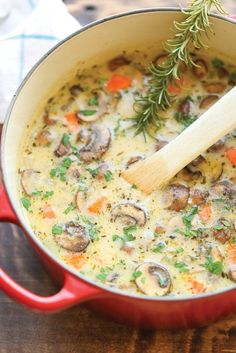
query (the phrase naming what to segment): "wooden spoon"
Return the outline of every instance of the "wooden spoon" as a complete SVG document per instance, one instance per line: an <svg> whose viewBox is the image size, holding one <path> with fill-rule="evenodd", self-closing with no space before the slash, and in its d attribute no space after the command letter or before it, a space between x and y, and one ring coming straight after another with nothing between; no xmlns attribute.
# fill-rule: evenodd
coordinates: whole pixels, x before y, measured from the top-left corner
<svg viewBox="0 0 236 353"><path fill-rule="evenodd" d="M160 150L144 160L137 163L128 169L122 172L122 177L130 183L135 185L144 192L148 194L167 183L173 177L188 164L224 136L236 127L236 87L234 87L209 109L205 112L192 124L173 140Z"/></svg>

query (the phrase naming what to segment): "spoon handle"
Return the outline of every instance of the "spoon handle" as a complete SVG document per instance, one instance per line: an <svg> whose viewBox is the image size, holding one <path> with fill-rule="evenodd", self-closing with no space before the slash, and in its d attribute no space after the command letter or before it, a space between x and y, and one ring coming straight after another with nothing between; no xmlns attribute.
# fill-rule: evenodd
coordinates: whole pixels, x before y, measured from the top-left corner
<svg viewBox="0 0 236 353"><path fill-rule="evenodd" d="M186 129L172 141L160 150L143 161L139 162L129 169L123 172L122 176L129 182L136 185L140 189L148 194L157 188L168 182L174 176L184 167L212 145L236 127L236 87L234 87L215 104L198 118L193 124Z"/></svg>

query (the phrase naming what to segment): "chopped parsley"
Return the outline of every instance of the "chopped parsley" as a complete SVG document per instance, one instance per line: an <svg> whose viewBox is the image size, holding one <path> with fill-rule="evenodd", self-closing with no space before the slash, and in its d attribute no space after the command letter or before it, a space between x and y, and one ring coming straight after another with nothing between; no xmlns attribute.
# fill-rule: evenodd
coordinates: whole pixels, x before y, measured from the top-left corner
<svg viewBox="0 0 236 353"><path fill-rule="evenodd" d="M184 233L186 237L196 236L199 235L199 230L192 230L192 221L194 217L198 212L198 208L199 207L195 206L191 208L190 209L182 218L182 220L185 226L185 231Z"/></svg>
<svg viewBox="0 0 236 353"><path fill-rule="evenodd" d="M135 271L132 273L131 280L135 280L141 276L142 274L142 272L140 271Z"/></svg>
<svg viewBox="0 0 236 353"><path fill-rule="evenodd" d="M163 242L159 242L159 243L155 245L155 247L151 249L153 251L151 252L159 253L160 252L165 248L166 244Z"/></svg>
<svg viewBox="0 0 236 353"><path fill-rule="evenodd" d="M34 196L38 196L42 194L44 192L41 190L36 190L32 192L33 197Z"/></svg>
<svg viewBox="0 0 236 353"><path fill-rule="evenodd" d="M22 199L21 197L21 202L24 208L28 211L31 205L31 201L27 198L23 197Z"/></svg>
<svg viewBox="0 0 236 353"><path fill-rule="evenodd" d="M75 207L73 203L70 203L64 211L63 213L66 215L68 214L75 209Z"/></svg>
<svg viewBox="0 0 236 353"><path fill-rule="evenodd" d="M174 267L178 269L180 273L184 273L189 272L189 269L187 264L181 261L178 262L177 260L174 265Z"/></svg>
<svg viewBox="0 0 236 353"><path fill-rule="evenodd" d="M96 96L91 97L88 101L88 105L91 106L98 106L98 100Z"/></svg>
<svg viewBox="0 0 236 353"><path fill-rule="evenodd" d="M99 172L99 168L91 169L93 168L86 168L86 170L90 173L92 177L96 177L97 176Z"/></svg>
<svg viewBox="0 0 236 353"><path fill-rule="evenodd" d="M222 68L224 66L224 62L220 59L218 58L214 58L212 61L212 65L216 68Z"/></svg>
<svg viewBox="0 0 236 353"><path fill-rule="evenodd" d="M91 110L87 109L89 110L81 110L80 109L79 114L81 114L85 116L90 116L94 115L97 111L95 110Z"/></svg>
<svg viewBox="0 0 236 353"><path fill-rule="evenodd" d="M54 226L53 224L52 230L52 234L55 235L61 235L63 232L63 227L57 224L55 224Z"/></svg>
<svg viewBox="0 0 236 353"><path fill-rule="evenodd" d="M108 182L112 180L113 178L113 174L109 169L104 176L105 180Z"/></svg>
<svg viewBox="0 0 236 353"><path fill-rule="evenodd" d="M221 275L222 271L222 266L223 268L222 262L218 261L213 261L212 257L207 257L207 259L203 266L204 267L210 272L216 275Z"/></svg>
<svg viewBox="0 0 236 353"><path fill-rule="evenodd" d="M125 243L125 242L134 241L136 239L132 233L137 230L137 226L135 225L131 225L123 228L123 235L121 236L116 234L112 235L112 240L115 241L119 239Z"/></svg>
<svg viewBox="0 0 236 353"><path fill-rule="evenodd" d="M196 121L198 117L197 115L193 115L185 114L183 116L182 112L176 112L174 116L175 120L179 123L183 125L185 129L186 128L189 127L192 123Z"/></svg>
<svg viewBox="0 0 236 353"><path fill-rule="evenodd" d="M52 177L57 177L62 181L66 181L66 175L67 171L71 165L73 161L68 157L64 159L63 158L62 165L59 165L59 166L52 169L51 168L50 175Z"/></svg>
<svg viewBox="0 0 236 353"><path fill-rule="evenodd" d="M98 233L98 229L96 224L91 221L88 217L82 216L81 217L81 218L87 230L90 237L93 241L99 240Z"/></svg>
<svg viewBox="0 0 236 353"><path fill-rule="evenodd" d="M62 166L68 169L71 165L73 161L72 162L71 158L67 157L64 159L63 158L62 165Z"/></svg>
<svg viewBox="0 0 236 353"><path fill-rule="evenodd" d="M70 136L66 133L64 133L62 137L62 144L66 147L69 145L70 141Z"/></svg>
<svg viewBox="0 0 236 353"><path fill-rule="evenodd" d="M118 119L117 123L114 129L114 134L116 138L118 136L120 131L121 125L120 119Z"/></svg>
<svg viewBox="0 0 236 353"><path fill-rule="evenodd" d="M108 267L101 268L100 270L100 274L99 272L96 276L97 280L98 278L101 282L105 282L107 278L107 277L113 269L113 268L107 266Z"/></svg>
<svg viewBox="0 0 236 353"><path fill-rule="evenodd" d="M52 196L54 193L54 191L47 191L42 195L42 199L45 200Z"/></svg>
<svg viewBox="0 0 236 353"><path fill-rule="evenodd" d="M62 181L66 181L66 177L65 177L67 170L67 168L63 166L58 166L58 167L51 169L50 174L51 177L57 177Z"/></svg>

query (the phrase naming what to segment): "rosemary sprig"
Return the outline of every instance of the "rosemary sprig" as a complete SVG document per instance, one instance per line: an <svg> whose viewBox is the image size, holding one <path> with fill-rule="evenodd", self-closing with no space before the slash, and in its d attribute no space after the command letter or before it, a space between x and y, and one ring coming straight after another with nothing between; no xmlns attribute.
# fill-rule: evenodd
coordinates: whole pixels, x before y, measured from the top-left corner
<svg viewBox="0 0 236 353"><path fill-rule="evenodd" d="M147 93L136 98L134 107L136 112L135 123L135 130L137 135L141 132L145 135L150 133L150 128L153 127L157 129L163 125L163 119L159 112L165 110L171 105L171 99L173 95L168 92L168 84L171 83L177 86L180 78L179 68L181 63L185 63L186 66L195 65L191 56L191 50L194 48L198 49L207 47L202 38L204 36L208 37L209 32L212 32L211 24L209 20L209 13L213 5L219 13L226 14L219 0L193 0L187 10L181 10L187 16L182 22L174 21L174 38L166 41L164 48L167 53L167 58L163 64L156 66L152 63L149 69L152 77L148 80L148 88Z"/></svg>

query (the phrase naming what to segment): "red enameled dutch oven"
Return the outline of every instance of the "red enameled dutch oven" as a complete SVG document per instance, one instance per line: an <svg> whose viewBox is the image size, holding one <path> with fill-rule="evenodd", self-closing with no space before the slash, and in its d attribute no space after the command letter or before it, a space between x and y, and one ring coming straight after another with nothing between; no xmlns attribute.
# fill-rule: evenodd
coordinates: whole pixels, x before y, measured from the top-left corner
<svg viewBox="0 0 236 353"><path fill-rule="evenodd" d="M23 216L17 189L16 159L18 147L28 121L36 110L45 103L54 87L63 83L63 79L79 65L83 67L92 65L99 61L106 60L120 53L126 49L130 50L156 45L158 53L162 41L172 36L171 28L175 19L179 19L183 16L178 9L146 9L111 17L94 23L83 28L72 35L55 47L38 62L24 80L12 100L3 129L1 153L3 178L4 185L0 185L0 220L14 223L22 227L29 241L56 281L61 284L61 289L57 294L47 297L42 297L34 294L20 286L0 268L0 288L9 296L30 308L45 313L60 311L78 303L86 302L88 306L99 312L103 313L117 321L149 328L183 328L200 326L208 324L231 312L236 311L236 288L224 289L211 294L205 294L188 297L144 297L129 294L95 283L79 274L61 262L40 243ZM235 43L236 37L236 22L231 18L227 19L212 15L211 20L215 32L210 38L210 46L232 57L236 57Z"/></svg>

